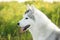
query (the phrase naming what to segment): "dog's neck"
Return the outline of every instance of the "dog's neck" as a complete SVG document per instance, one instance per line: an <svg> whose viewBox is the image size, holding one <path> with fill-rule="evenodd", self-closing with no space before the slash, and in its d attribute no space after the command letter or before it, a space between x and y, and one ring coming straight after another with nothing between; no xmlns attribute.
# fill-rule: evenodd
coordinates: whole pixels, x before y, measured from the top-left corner
<svg viewBox="0 0 60 40"><path fill-rule="evenodd" d="M47 26L41 27L40 29L39 26L37 26L35 25L34 28L28 30L31 32L33 39L33 40L46 40L52 34L53 31L56 31L56 29L55 29L56 27L54 27L52 28L52 25L51 24L48 24ZM50 25L50 26L49 25ZM51 26L51 27L50 27ZM58 29L58 28L57 29Z"/></svg>
<svg viewBox="0 0 60 40"><path fill-rule="evenodd" d="M39 27L35 25L34 28L28 30L31 32L33 39L34 40L38 40L38 39L42 40L47 38L52 32L52 30L50 29L47 28L49 27L45 27L39 28Z"/></svg>

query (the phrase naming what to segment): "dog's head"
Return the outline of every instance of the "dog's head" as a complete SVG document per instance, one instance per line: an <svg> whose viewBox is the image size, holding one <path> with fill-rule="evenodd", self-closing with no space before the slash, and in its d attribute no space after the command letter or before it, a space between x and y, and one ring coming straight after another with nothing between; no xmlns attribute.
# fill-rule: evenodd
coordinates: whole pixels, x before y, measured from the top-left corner
<svg viewBox="0 0 60 40"><path fill-rule="evenodd" d="M34 25L35 21L34 23L35 19L34 14L34 6L27 5L27 9L23 17L23 19L21 19L18 23L18 24L21 28L22 31L24 31L30 28Z"/></svg>

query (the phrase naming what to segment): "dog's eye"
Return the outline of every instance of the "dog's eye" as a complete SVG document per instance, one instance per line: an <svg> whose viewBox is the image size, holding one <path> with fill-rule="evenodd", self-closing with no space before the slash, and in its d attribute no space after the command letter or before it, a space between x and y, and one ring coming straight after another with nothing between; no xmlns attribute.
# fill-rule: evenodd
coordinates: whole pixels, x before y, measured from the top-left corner
<svg viewBox="0 0 60 40"><path fill-rule="evenodd" d="M27 19L29 18L24 18Z"/></svg>

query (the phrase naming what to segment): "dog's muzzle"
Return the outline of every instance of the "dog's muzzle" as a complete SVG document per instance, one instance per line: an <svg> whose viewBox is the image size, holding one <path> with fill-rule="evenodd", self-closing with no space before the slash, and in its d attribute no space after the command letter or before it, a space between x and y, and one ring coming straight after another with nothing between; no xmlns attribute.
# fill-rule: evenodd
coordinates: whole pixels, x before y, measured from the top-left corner
<svg viewBox="0 0 60 40"><path fill-rule="evenodd" d="M27 26L21 27L20 31L22 32L27 31L25 30L31 26L29 25L25 25ZM20 23L17 23L17 25L20 25Z"/></svg>

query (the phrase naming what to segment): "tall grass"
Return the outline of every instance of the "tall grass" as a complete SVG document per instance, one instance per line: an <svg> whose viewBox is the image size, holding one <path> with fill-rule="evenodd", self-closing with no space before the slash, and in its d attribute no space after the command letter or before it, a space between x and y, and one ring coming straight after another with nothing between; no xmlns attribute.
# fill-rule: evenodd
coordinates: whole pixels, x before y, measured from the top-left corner
<svg viewBox="0 0 60 40"><path fill-rule="evenodd" d="M26 2L22 3L14 2L8 2L10 3L6 2L0 2L0 40L32 40L32 37L29 31L27 31L24 33L20 33L19 29L20 29L17 25L18 21L22 19L22 16L26 10L26 4L33 4L34 5L40 10L48 16L48 19L49 17L52 21L53 22L58 26L60 27L60 3L56 2L52 3L49 3L37 1L36 2L34 1L32 2Z"/></svg>

